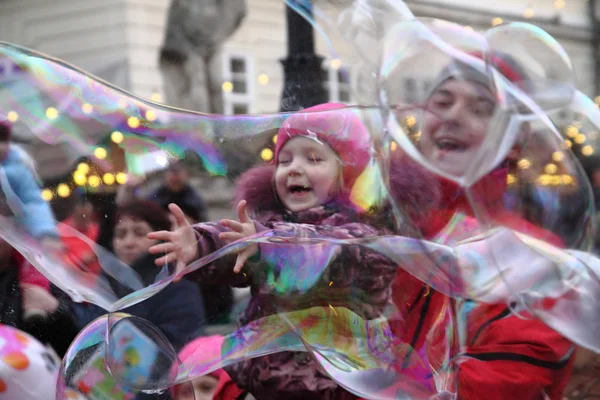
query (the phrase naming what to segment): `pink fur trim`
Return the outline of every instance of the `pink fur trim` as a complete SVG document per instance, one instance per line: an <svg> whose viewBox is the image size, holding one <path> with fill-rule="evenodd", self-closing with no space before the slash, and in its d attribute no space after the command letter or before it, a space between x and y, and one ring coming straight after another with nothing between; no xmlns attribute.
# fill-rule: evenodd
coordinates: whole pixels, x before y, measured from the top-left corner
<svg viewBox="0 0 600 400"><path fill-rule="evenodd" d="M247 208L250 214L273 211L283 208L277 197L274 186L274 176L276 167L271 164L267 164L254 167L243 173L236 181L235 189L234 204L238 204L242 200L247 200Z"/></svg>

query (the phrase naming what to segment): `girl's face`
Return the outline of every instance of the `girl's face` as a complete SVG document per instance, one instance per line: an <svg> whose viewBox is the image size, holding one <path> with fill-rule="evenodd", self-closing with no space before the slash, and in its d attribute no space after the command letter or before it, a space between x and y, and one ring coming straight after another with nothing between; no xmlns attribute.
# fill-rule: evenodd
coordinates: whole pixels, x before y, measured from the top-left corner
<svg viewBox="0 0 600 400"><path fill-rule="evenodd" d="M212 400L218 384L218 379L211 375L205 375L191 381L193 388L191 388L187 385L183 385L176 389L176 394L174 398L177 400Z"/></svg>
<svg viewBox="0 0 600 400"><path fill-rule="evenodd" d="M276 191L285 208L293 212L303 211L324 204L334 196L341 188L341 167L340 162L336 154L328 145L306 137L299 136L289 140L280 151L275 176Z"/></svg>
<svg viewBox="0 0 600 400"><path fill-rule="evenodd" d="M456 176L464 174L485 138L495 109L495 102L493 94L483 85L474 82L456 80L452 79L445 82L434 92L428 101L427 106L428 112L424 119L420 142L419 146L423 154L432 164L445 171Z"/></svg>
<svg viewBox="0 0 600 400"><path fill-rule="evenodd" d="M119 220L115 227L113 241L113 249L118 259L128 265L130 265L147 252L150 247L157 242L147 238L148 233L152 232L152 227L146 222L126 217Z"/></svg>

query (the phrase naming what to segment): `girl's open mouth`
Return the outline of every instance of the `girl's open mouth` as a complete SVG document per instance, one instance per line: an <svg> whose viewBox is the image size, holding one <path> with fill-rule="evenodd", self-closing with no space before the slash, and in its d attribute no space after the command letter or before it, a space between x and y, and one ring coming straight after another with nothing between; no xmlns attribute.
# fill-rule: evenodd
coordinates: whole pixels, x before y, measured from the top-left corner
<svg viewBox="0 0 600 400"><path fill-rule="evenodd" d="M291 185L289 186L288 187L288 192L294 195L301 196L310 192L313 189L309 186L305 185Z"/></svg>
<svg viewBox="0 0 600 400"><path fill-rule="evenodd" d="M440 150L447 151L451 151L462 152L468 150L469 147L467 143L451 138L442 138L435 140L436 147Z"/></svg>

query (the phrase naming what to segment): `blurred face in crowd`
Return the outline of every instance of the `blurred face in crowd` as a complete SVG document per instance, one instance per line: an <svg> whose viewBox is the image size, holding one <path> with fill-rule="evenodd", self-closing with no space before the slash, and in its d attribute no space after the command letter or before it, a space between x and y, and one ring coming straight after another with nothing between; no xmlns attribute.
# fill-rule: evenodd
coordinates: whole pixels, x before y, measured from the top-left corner
<svg viewBox="0 0 600 400"><path fill-rule="evenodd" d="M10 145L8 141L0 141L0 160L4 160L7 157L9 149L9 145Z"/></svg>
<svg viewBox="0 0 600 400"><path fill-rule="evenodd" d="M189 177L187 169L183 165L179 164L173 164L167 169L165 177L165 184L170 190L175 191L179 191L188 183Z"/></svg>
<svg viewBox="0 0 600 400"><path fill-rule="evenodd" d="M286 209L293 212L303 211L324 204L334 196L341 188L341 168L339 159L330 146L312 139L301 136L288 140L278 154L277 166L275 174L275 183L277 194Z"/></svg>
<svg viewBox="0 0 600 400"><path fill-rule="evenodd" d="M600 189L600 170L597 170L593 172L591 181L592 186L597 189Z"/></svg>
<svg viewBox="0 0 600 400"><path fill-rule="evenodd" d="M82 201L84 202L79 202L75 205L74 210L74 215L82 219L90 220L93 216L94 209L92 203L88 201Z"/></svg>
<svg viewBox="0 0 600 400"><path fill-rule="evenodd" d="M151 227L147 222L130 218L131 217L122 217L117 223L114 230L113 245L113 249L118 259L127 264L131 265L139 258L148 251L149 248L157 242L147 238L148 233L153 231Z"/></svg>
<svg viewBox="0 0 600 400"><path fill-rule="evenodd" d="M198 378L191 381L192 389L186 385L182 385L177 389L175 399L178 400L212 400L219 381L215 376L207 375Z"/></svg>
<svg viewBox="0 0 600 400"><path fill-rule="evenodd" d="M424 118L419 146L424 156L437 167L451 174L458 176L464 174L485 139L491 119L494 113L496 103L492 93L486 86L472 81L449 79L439 86L428 99L427 106L427 111Z"/></svg>

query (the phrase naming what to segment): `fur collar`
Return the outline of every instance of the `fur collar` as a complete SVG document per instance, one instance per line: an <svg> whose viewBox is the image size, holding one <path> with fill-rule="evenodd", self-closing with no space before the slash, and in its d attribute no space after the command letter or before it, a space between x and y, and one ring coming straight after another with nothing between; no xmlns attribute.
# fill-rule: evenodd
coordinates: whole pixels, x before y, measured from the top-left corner
<svg viewBox="0 0 600 400"><path fill-rule="evenodd" d="M435 175L411 160L395 157L390 164L390 181L391 198L400 206L402 211L415 223L428 214L431 209L439 206L440 198L439 181ZM248 211L252 217L262 221L274 215L285 215L286 211L280 202L276 193L273 181L275 166L271 164L255 166L241 175L236 182L235 188L234 204L246 199Z"/></svg>

